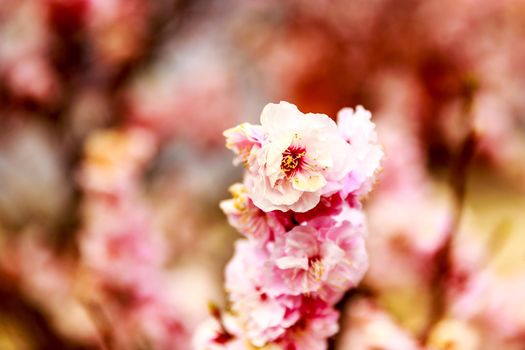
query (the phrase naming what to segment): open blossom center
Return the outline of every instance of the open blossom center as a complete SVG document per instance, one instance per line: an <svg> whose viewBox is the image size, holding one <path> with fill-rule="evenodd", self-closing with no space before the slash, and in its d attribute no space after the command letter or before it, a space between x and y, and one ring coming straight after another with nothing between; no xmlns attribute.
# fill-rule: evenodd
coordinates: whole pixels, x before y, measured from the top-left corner
<svg viewBox="0 0 525 350"><path fill-rule="evenodd" d="M320 255L316 255L308 258L308 263L309 271L308 271L312 278L317 281L321 281L320 280L324 272L324 268Z"/></svg>
<svg viewBox="0 0 525 350"><path fill-rule="evenodd" d="M282 155L283 157L281 161L281 168L287 177L293 177L296 173L302 169L305 163L304 157L307 151L304 148L295 146L290 146L284 151Z"/></svg>

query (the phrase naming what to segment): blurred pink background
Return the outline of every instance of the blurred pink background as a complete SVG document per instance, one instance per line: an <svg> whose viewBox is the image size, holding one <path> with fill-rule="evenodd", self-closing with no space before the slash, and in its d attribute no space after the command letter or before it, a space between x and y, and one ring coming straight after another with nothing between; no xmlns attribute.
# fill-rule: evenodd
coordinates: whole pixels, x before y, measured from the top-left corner
<svg viewBox="0 0 525 350"><path fill-rule="evenodd" d="M330 343L330 349L353 350L495 350L525 350L525 10L525 0L350 0L285 1L221 0L0 0L0 349L190 349L195 327L209 315L209 303L227 308L222 280L224 265L231 255L237 234L217 206L220 200L228 197L227 187L242 176L224 145L222 131L241 122L256 122L266 102L290 101L306 112L321 112L333 117L341 107L362 105L371 110L386 154L379 182L365 205L369 230L370 268L363 283L340 303L341 331Z"/></svg>

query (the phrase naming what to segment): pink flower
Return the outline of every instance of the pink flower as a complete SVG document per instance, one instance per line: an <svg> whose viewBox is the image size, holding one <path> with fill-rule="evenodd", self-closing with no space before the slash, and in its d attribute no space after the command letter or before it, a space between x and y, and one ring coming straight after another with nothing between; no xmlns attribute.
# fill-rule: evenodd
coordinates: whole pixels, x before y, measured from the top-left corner
<svg viewBox="0 0 525 350"><path fill-rule="evenodd" d="M228 222L242 234L249 238L265 242L273 238L275 234L284 232L284 227L275 215L271 213L266 213L254 205L248 196L247 189L243 184L238 183L229 187L233 197L232 199L225 200L220 203L221 208L228 218Z"/></svg>
<svg viewBox="0 0 525 350"><path fill-rule="evenodd" d="M322 227L317 227L310 225L297 226L284 236L276 240L272 253L272 269L276 276L276 281L270 288L272 295L278 295L284 293L294 295L299 295L305 293L316 293L325 299L336 300L349 288L356 285L362 278L368 266L368 261L363 237L361 233L353 228L348 221L334 227L333 221L329 221L330 226Z"/></svg>
<svg viewBox="0 0 525 350"><path fill-rule="evenodd" d="M320 197L322 198L318 204L315 207L308 211L304 213L293 213L293 216L296 221L300 223L304 222L321 217L327 217L334 216L340 214L343 209L343 200L339 192L335 194L331 196Z"/></svg>
<svg viewBox="0 0 525 350"><path fill-rule="evenodd" d="M166 251L162 232L155 223L152 208L142 195L141 176L147 163L154 154L155 144L149 133L140 129L110 130L96 133L87 140L86 157L79 175L85 195L82 211L84 224L79 239L81 258L81 267L92 290L87 294L90 305L103 309L110 319L120 320L112 329L112 337L116 348L129 348L145 340L155 349L166 350L182 347L187 349L186 342L189 337L189 319L175 297L166 294L167 275L163 265Z"/></svg>
<svg viewBox="0 0 525 350"><path fill-rule="evenodd" d="M256 160L254 156L261 146L266 136L263 128L259 125L253 125L249 123L242 123L242 124L224 131L224 135L226 139L226 147L234 152L237 156L234 161L235 166L242 163L246 166L253 164Z"/></svg>
<svg viewBox="0 0 525 350"><path fill-rule="evenodd" d="M350 110L341 111L342 131L327 115L315 114L304 115L292 103L267 104L261 115L261 125L242 124L225 132L227 145L237 156L234 163L243 163L246 169L244 184L236 184L230 188L233 198L222 202L221 207L228 217L229 223L250 239L237 242L235 254L226 269L226 286L233 313L238 320L242 336L247 339L247 347L287 350L327 350L327 339L338 331L338 313L333 307L348 289L359 283L368 267L368 258L365 247L366 229L360 198L369 191L382 154L369 113L360 106L355 114Z"/></svg>
<svg viewBox="0 0 525 350"><path fill-rule="evenodd" d="M345 178L344 185L344 197L349 192L357 191L361 194L365 194L369 192L373 183L376 172L380 169L380 164L383 157L383 151L381 146L378 142L374 123L371 120L371 112L358 105L355 111L351 108L344 108L339 112L337 117L339 129L344 138L350 145L355 164L350 174Z"/></svg>
<svg viewBox="0 0 525 350"><path fill-rule="evenodd" d="M320 299L304 297L300 312L302 317L294 326L289 329L284 337L279 340L278 344L282 345L285 350L324 350L328 348L327 339L335 334L340 330L337 322L339 317L339 313Z"/></svg>
<svg viewBox="0 0 525 350"><path fill-rule="evenodd" d="M342 222L347 221L365 237L366 235L366 229L364 213L362 210L361 204L356 197L350 196L344 201L339 193L329 196L323 196L318 204L312 209L303 213L297 213L290 211L286 212L274 211L266 214L270 217L278 221L286 232L298 225L310 223L317 227L341 224Z"/></svg>
<svg viewBox="0 0 525 350"><path fill-rule="evenodd" d="M140 194L140 176L146 163L153 156L155 148L151 134L140 129L129 129L125 130L108 130L95 133L86 141L86 154L79 176L81 184L86 196L83 206L84 225L79 240L79 245L82 255L83 265L101 280L102 285L111 293L124 293L133 295L133 299L142 301L151 297L155 292L158 270L165 256L165 246L161 235L153 225L153 213Z"/></svg>
<svg viewBox="0 0 525 350"><path fill-rule="evenodd" d="M354 168L354 156L351 148L339 132L335 123L328 116L321 114L302 114L295 105L285 102L278 104L267 104L261 115L261 126L245 124L224 132L227 139L227 147L233 150L245 164L247 168L246 181L250 197L256 206L265 211L279 210L283 211L292 210L296 212L305 212L316 206L322 196L334 193L342 188L342 179Z"/></svg>
<svg viewBox="0 0 525 350"><path fill-rule="evenodd" d="M254 241L240 240L236 244L234 256L226 268L226 289L228 290L233 311L239 315L239 320L247 336L254 345L259 347L273 341L283 335L287 328L296 323L300 316L297 309L300 298L296 297L283 295L278 297L270 297L266 290L267 286L272 283L269 276L265 274L264 266L268 258L266 251Z"/></svg>

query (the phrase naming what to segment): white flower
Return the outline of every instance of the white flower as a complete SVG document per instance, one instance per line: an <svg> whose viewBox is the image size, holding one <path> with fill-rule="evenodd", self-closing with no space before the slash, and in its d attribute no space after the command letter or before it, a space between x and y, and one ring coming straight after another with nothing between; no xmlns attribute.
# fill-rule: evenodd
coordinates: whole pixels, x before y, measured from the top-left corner
<svg viewBox="0 0 525 350"><path fill-rule="evenodd" d="M298 110L296 106L286 102L266 105L261 115L261 127L245 124L225 131L228 147L238 154L247 168L245 183L248 188L250 196L255 205L265 211L274 210L304 212L311 209L319 202L322 195L328 195L342 189L344 179L354 167L355 159L350 144L345 141L334 121L324 114L304 114Z"/></svg>

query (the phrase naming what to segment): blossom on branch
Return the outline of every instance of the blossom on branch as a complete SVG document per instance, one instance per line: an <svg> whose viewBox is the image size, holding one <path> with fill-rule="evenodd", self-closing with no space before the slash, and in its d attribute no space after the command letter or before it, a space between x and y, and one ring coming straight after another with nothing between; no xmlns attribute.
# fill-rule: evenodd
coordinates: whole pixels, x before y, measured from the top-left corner
<svg viewBox="0 0 525 350"><path fill-rule="evenodd" d="M383 154L369 112L362 108L342 110L339 115L340 126L324 114L304 114L290 103L282 102L278 104L268 104L261 113L261 125L243 124L225 131L226 146L236 154L234 164L243 164L246 170L243 183L231 186L232 199L222 201L220 205L230 224L247 238L237 241L233 258L226 267L225 283L229 304L228 312L202 325L195 338L197 350L216 350L237 349L326 350L328 345L327 339L337 333L339 315L334 306L349 289L358 285L368 268L368 257L365 246L366 228L360 198L370 191ZM225 325L223 319L234 320L232 328Z"/></svg>

